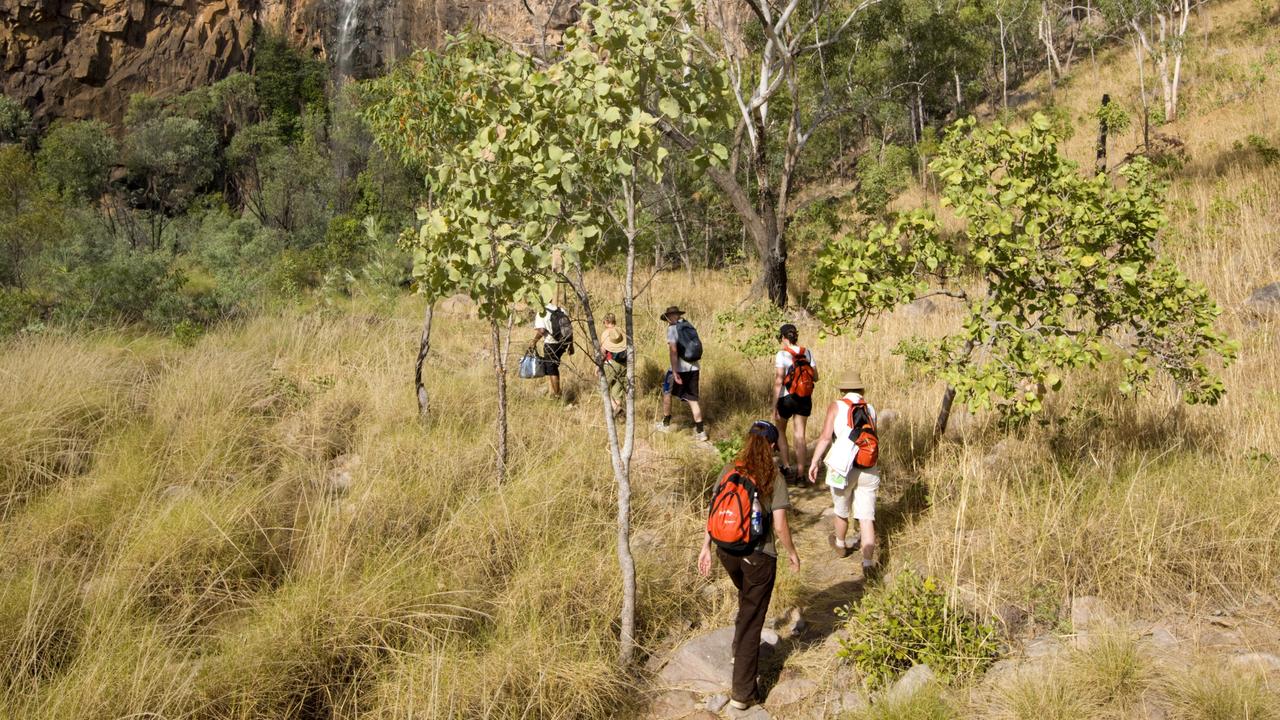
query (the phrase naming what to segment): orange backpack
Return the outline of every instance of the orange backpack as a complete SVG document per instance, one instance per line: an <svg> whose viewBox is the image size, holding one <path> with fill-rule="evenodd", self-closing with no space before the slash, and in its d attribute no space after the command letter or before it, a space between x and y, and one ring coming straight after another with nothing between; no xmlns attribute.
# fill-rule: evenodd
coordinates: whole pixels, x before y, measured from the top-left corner
<svg viewBox="0 0 1280 720"><path fill-rule="evenodd" d="M856 449L853 460L853 466L865 469L875 467L878 461L878 438L874 421L871 416L866 401L855 403L847 398L840 400L849 406L848 417L848 424L851 428L849 438L855 443Z"/></svg>
<svg viewBox="0 0 1280 720"><path fill-rule="evenodd" d="M810 362L805 348L801 347L797 353L787 348L787 352L791 354L793 363L784 376L783 385L787 392L798 397L811 397L814 388L816 375L815 370Z"/></svg>
<svg viewBox="0 0 1280 720"><path fill-rule="evenodd" d="M747 555L754 551L768 532L767 513L763 515L758 529L753 529L751 519L753 507L759 500L759 491L752 479L745 474L741 465L736 465L726 471L714 489L707 524L707 531L717 546L734 555Z"/></svg>

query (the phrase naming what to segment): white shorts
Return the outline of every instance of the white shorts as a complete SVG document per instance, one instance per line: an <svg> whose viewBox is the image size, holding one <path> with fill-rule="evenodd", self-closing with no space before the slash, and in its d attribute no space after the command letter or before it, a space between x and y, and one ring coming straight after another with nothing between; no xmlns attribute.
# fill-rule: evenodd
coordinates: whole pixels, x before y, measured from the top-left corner
<svg viewBox="0 0 1280 720"><path fill-rule="evenodd" d="M852 510L853 519L874 521L876 496L880 482L879 468L862 469L852 468L844 488L830 487L835 515L848 521Z"/></svg>

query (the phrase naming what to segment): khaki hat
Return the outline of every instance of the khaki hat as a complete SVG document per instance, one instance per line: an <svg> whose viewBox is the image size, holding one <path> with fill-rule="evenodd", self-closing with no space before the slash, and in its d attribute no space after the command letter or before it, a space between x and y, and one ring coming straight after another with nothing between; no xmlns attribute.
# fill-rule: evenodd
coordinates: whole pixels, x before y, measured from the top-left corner
<svg viewBox="0 0 1280 720"><path fill-rule="evenodd" d="M677 306L673 305L667 308L660 316L664 320L668 318L668 316L673 314L677 315L682 316L686 313Z"/></svg>
<svg viewBox="0 0 1280 720"><path fill-rule="evenodd" d="M836 389L843 391L848 390L863 391L865 387L860 377L857 373L851 373L841 377L836 385Z"/></svg>
<svg viewBox="0 0 1280 720"><path fill-rule="evenodd" d="M605 352L614 353L619 353L626 350L626 339L624 333L617 327L604 329L601 338L601 347Z"/></svg>

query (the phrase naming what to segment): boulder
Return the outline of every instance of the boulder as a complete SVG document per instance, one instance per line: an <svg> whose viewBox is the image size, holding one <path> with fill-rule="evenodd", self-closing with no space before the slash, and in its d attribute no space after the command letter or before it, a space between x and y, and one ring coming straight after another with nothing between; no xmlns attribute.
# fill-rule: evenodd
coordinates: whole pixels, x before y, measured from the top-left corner
<svg viewBox="0 0 1280 720"><path fill-rule="evenodd" d="M904 314L914 317L921 317L934 314L936 310L936 305L931 299L925 298L919 298L906 305L903 309Z"/></svg>
<svg viewBox="0 0 1280 720"><path fill-rule="evenodd" d="M1275 282L1256 289L1245 302L1245 309L1256 315L1269 316L1280 316L1280 282Z"/></svg>
<svg viewBox="0 0 1280 720"><path fill-rule="evenodd" d="M1058 638L1050 635L1042 635L1028 642L1023 649L1023 656L1030 659L1051 659L1059 656L1066 652L1066 648Z"/></svg>
<svg viewBox="0 0 1280 720"><path fill-rule="evenodd" d="M717 629L690 639L677 648L658 675L659 686L674 689L682 689L702 693L729 692L732 682L731 645L735 629L731 626ZM778 640L777 634L766 630L762 635L762 653L771 650Z"/></svg>
<svg viewBox="0 0 1280 720"><path fill-rule="evenodd" d="M1232 667L1246 673L1263 674L1280 672L1280 658L1273 654L1260 652L1247 652L1233 655L1229 658L1229 662Z"/></svg>
<svg viewBox="0 0 1280 720"><path fill-rule="evenodd" d="M928 685L936 680L936 675L927 664L919 664L913 666L905 673L899 679L885 694L885 700L895 703L907 700Z"/></svg>
<svg viewBox="0 0 1280 720"><path fill-rule="evenodd" d="M803 633L807 626L800 608L792 606L768 621L767 627L775 631L780 638L791 638Z"/></svg>
<svg viewBox="0 0 1280 720"><path fill-rule="evenodd" d="M457 317L464 317L473 318L477 316L477 309L474 301L468 296L464 294L456 294L440 301L437 307L438 311L445 315Z"/></svg>
<svg viewBox="0 0 1280 720"><path fill-rule="evenodd" d="M1071 619L1073 628L1078 635L1084 633L1097 630L1111 623L1113 618L1110 610L1105 601L1095 596L1079 596L1072 599L1071 608Z"/></svg>
<svg viewBox="0 0 1280 720"><path fill-rule="evenodd" d="M803 678L792 678L778 683L771 689L765 703L769 707L775 710L779 708L799 702L815 694L820 689L814 681Z"/></svg>
<svg viewBox="0 0 1280 720"><path fill-rule="evenodd" d="M670 690L658 695L652 703L647 717L653 720L679 720L693 714L698 708L697 697L691 692L680 690Z"/></svg>

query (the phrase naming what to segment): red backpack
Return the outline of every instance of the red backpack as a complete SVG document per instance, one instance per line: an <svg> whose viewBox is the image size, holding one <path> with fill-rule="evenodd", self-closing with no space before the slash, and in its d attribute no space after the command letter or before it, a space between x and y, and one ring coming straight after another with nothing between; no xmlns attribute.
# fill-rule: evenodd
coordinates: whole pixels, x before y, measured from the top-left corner
<svg viewBox="0 0 1280 720"><path fill-rule="evenodd" d="M717 546L734 555L744 555L752 553L768 533L768 519L765 513L759 532L752 532L751 516L753 504L759 497L759 489L739 464L727 470L715 487L712 498L707 523L707 531Z"/></svg>
<svg viewBox="0 0 1280 720"><path fill-rule="evenodd" d="M878 461L878 438L874 421L871 416L865 401L855 403L847 398L840 400L849 405L848 418L848 424L851 428L849 438L855 443L856 449L853 460L853 466L865 469L875 467Z"/></svg>
<svg viewBox="0 0 1280 720"><path fill-rule="evenodd" d="M798 352L786 349L791 354L793 363L784 376L783 385L787 392L798 397L811 397L815 385L816 373L814 368L810 362L805 348L801 347Z"/></svg>

